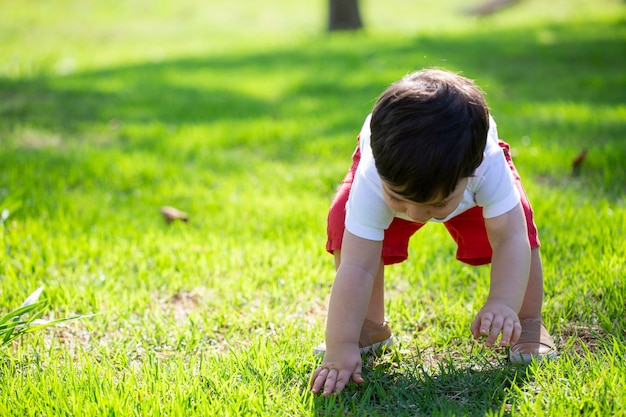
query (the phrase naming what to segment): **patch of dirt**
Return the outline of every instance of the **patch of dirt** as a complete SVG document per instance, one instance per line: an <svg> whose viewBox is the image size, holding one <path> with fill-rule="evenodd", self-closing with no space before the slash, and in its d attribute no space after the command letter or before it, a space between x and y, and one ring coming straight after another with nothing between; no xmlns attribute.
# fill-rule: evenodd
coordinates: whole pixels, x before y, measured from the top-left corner
<svg viewBox="0 0 626 417"><path fill-rule="evenodd" d="M190 312L196 309L204 296L198 291L181 291L183 292L178 292L172 296L162 304L165 309L170 309L172 312L176 321L181 321L186 319Z"/></svg>
<svg viewBox="0 0 626 417"><path fill-rule="evenodd" d="M607 334L602 328L596 325L592 325L576 323L568 323L562 327L560 335L554 335L559 351L572 351L581 356L585 356L588 352L595 353L599 351L602 340L607 340Z"/></svg>

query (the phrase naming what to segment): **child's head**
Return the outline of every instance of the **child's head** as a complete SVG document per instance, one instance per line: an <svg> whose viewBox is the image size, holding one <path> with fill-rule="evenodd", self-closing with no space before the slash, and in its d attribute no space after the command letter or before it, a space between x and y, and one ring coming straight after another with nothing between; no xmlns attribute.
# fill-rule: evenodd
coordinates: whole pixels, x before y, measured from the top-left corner
<svg viewBox="0 0 626 417"><path fill-rule="evenodd" d="M420 203L447 196L454 190L461 179L471 176L482 160L489 126L488 108L482 93L472 81L453 73L435 69L427 69L408 75L395 83L382 93L373 110L371 121L371 145L376 166L381 179L396 193L412 201Z"/></svg>

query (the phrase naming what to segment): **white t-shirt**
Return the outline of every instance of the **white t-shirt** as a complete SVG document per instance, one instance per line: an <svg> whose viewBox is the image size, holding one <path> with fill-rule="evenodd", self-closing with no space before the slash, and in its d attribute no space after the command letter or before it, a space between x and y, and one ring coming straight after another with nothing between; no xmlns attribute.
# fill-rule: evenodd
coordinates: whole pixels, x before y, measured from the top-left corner
<svg viewBox="0 0 626 417"><path fill-rule="evenodd" d="M353 182L346 208L345 226L352 234L365 239L379 241L383 240L384 230L388 228L394 217L412 220L403 213L397 212L389 208L384 200L380 177L375 166L370 143L370 124L371 114L366 119L359 136L361 157ZM492 218L506 213L515 207L520 201L520 196L515 185L513 177L502 150L498 144L498 136L495 122L490 115L488 135L483 161L469 179L460 204L450 215L443 219L430 219L435 222L444 222L475 206L482 206L484 218Z"/></svg>

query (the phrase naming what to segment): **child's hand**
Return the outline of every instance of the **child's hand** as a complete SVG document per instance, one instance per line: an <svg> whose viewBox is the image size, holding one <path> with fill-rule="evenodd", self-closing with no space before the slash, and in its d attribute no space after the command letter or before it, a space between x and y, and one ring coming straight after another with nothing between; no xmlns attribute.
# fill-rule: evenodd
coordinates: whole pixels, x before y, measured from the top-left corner
<svg viewBox="0 0 626 417"><path fill-rule="evenodd" d="M352 378L355 383L360 384L364 382L361 376L362 362L358 344L348 344L332 350L327 350L322 363L314 372L311 381L311 389L314 394L318 393L323 389L323 395L327 396L335 393L339 394Z"/></svg>
<svg viewBox="0 0 626 417"><path fill-rule="evenodd" d="M477 315L471 326L471 331L475 339L479 338L482 335L488 335L485 344L489 347L493 346L499 334L501 333L500 345L515 344L521 335L521 325L517 313L505 303L498 301L488 301L481 309Z"/></svg>

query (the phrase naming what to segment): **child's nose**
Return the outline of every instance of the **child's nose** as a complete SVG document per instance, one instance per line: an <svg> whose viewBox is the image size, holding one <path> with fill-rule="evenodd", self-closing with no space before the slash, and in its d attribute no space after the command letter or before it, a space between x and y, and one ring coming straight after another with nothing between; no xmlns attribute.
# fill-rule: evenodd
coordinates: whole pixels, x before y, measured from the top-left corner
<svg viewBox="0 0 626 417"><path fill-rule="evenodd" d="M419 222L423 222L431 218L433 216L428 208L422 208L413 206L408 208L406 213L408 217Z"/></svg>

